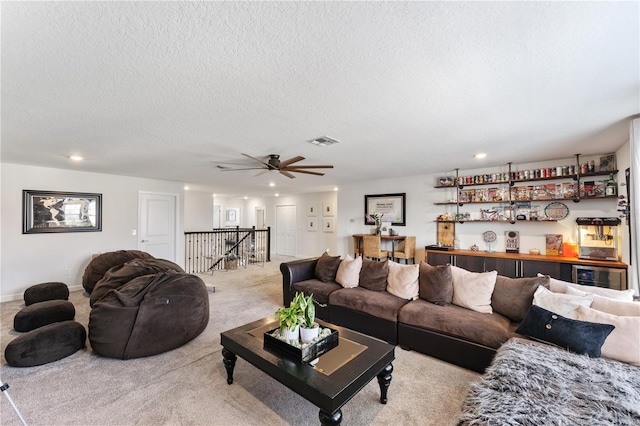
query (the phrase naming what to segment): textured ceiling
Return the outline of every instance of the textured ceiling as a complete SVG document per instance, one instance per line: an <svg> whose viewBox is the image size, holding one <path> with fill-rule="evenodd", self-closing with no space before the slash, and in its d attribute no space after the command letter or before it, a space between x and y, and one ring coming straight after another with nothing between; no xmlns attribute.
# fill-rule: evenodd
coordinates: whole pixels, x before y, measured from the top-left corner
<svg viewBox="0 0 640 426"><path fill-rule="evenodd" d="M83 2L1 2L1 160L7 162L181 181L196 189L250 196L330 189L342 183L386 177L411 176L452 170L571 157L574 153L599 154L615 151L628 140L627 120L640 112L640 15L638 2ZM262 158L274 152L284 159L298 155L308 158L300 164L334 164L324 177L303 176L291 180L274 172L255 178L256 171L222 172L212 162L245 162L241 152ZM343 143L322 148L304 142L320 135L332 136ZM480 150L489 154L482 164L471 157ZM84 155L85 162L71 164L67 155Z"/></svg>

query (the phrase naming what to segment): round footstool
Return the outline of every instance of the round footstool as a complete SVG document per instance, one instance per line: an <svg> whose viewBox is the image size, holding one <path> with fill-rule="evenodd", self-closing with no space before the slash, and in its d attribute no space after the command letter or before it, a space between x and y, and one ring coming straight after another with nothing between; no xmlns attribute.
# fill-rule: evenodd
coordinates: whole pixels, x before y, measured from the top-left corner
<svg viewBox="0 0 640 426"><path fill-rule="evenodd" d="M65 321L46 325L19 336L8 344L5 350L5 357L9 365L15 367L29 367L41 365L62 359L85 347L86 337L86 330L80 323L73 321Z"/></svg>
<svg viewBox="0 0 640 426"><path fill-rule="evenodd" d="M103 253L93 258L85 269L82 280L82 284L87 293L91 294L97 282L102 279L105 273L111 268L125 263L133 259L146 258L154 258L153 256L145 252L137 250L120 250L118 251Z"/></svg>
<svg viewBox="0 0 640 426"><path fill-rule="evenodd" d="M25 305L29 306L30 304L51 300L68 300L69 296L69 291L67 285L61 282L46 282L44 283L34 285L25 290L24 295Z"/></svg>
<svg viewBox="0 0 640 426"><path fill-rule="evenodd" d="M135 278L117 289L113 289L95 302L90 313L88 329L89 339L93 351L102 356L123 359L128 359L154 355L177 348L198 336L207 326L209 319L209 296L206 286L200 277L189 274L170 271L152 275L146 275Z"/></svg>
<svg viewBox="0 0 640 426"><path fill-rule="evenodd" d="M75 309L73 304L66 300L47 300L49 301L37 302L25 307L16 314L14 318L14 330L21 332L27 332L43 326L57 322L73 320L75 316Z"/></svg>

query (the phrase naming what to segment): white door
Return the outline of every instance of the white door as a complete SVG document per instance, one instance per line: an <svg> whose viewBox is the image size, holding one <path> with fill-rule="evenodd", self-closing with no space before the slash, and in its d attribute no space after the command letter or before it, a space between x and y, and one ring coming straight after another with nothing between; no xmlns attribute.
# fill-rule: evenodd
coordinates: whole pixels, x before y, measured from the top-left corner
<svg viewBox="0 0 640 426"><path fill-rule="evenodd" d="M170 194L149 193L139 192L139 231L138 249L146 252L157 258L169 260L175 262L176 234L176 195Z"/></svg>
<svg viewBox="0 0 640 426"><path fill-rule="evenodd" d="M266 227L265 208L261 206L262 207L256 207L255 210L255 225L256 229L265 229Z"/></svg>
<svg viewBox="0 0 640 426"><path fill-rule="evenodd" d="M294 205L276 206L276 255L295 256L296 252L297 229L296 216L296 206Z"/></svg>

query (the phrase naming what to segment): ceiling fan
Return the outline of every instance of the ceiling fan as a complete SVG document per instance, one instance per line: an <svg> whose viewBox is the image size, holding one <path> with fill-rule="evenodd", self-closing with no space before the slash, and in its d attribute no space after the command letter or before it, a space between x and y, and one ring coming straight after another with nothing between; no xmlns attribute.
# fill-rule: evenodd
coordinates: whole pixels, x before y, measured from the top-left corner
<svg viewBox="0 0 640 426"><path fill-rule="evenodd" d="M296 178L292 173L301 173L322 176L325 174L307 169L314 169L333 168L333 165L296 165L293 163L297 163L305 159L303 156L297 156L284 161L280 160L279 155L275 154L270 154L267 162L246 154L242 153L242 155L259 163L252 167L251 166L242 168L232 168L221 165L216 166L223 171L258 170L263 170L254 176L258 176L273 170L278 172L290 178ZM230 163L226 164L233 164L247 166L246 164Z"/></svg>

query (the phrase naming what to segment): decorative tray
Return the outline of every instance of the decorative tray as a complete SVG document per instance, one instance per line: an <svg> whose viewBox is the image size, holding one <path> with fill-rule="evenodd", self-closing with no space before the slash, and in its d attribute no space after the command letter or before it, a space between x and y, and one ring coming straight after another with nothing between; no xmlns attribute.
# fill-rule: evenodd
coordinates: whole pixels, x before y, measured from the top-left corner
<svg viewBox="0 0 640 426"><path fill-rule="evenodd" d="M301 348L293 346L271 335L277 328L264 333L264 345L265 349L271 349L288 357L305 362L311 361L332 349L338 346L338 331L330 328L331 332L328 336L314 343L311 343Z"/></svg>

